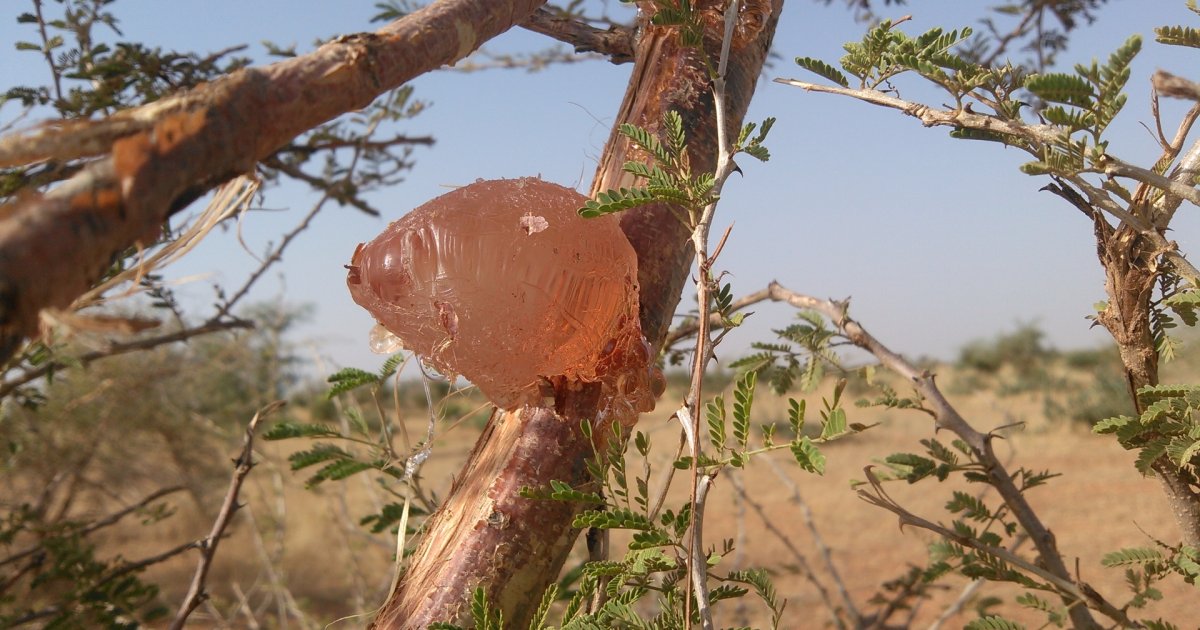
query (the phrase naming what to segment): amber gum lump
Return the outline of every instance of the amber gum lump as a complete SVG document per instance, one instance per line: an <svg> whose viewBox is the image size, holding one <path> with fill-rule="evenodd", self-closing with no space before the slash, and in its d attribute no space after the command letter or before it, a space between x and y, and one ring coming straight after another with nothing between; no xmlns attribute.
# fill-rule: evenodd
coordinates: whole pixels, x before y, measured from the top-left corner
<svg viewBox="0 0 1200 630"><path fill-rule="evenodd" d="M535 178L480 180L427 202L391 224L375 240L358 246L348 267L347 283L352 297L407 348L443 374L465 376L500 408L511 409L541 401L547 384L569 388L585 383L601 383L603 400L600 414L630 424L638 413L652 409L663 383L638 324L637 259L614 216L583 220L575 211L587 201L579 192Z"/></svg>

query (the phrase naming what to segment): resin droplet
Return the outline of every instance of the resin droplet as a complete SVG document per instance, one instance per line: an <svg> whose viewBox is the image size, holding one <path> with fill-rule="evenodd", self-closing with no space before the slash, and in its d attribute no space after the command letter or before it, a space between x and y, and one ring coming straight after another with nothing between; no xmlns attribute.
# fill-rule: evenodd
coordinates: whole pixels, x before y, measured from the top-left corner
<svg viewBox="0 0 1200 630"><path fill-rule="evenodd" d="M639 328L636 256L613 216L584 220L575 212L587 199L573 190L534 178L479 181L432 200L392 224L375 240L357 248L349 268L348 285L353 299L367 310L408 349L421 355L438 371L467 377L497 405L507 409L540 401L546 386L570 387L573 382L601 382L606 412L625 422L653 407L655 374Z"/></svg>

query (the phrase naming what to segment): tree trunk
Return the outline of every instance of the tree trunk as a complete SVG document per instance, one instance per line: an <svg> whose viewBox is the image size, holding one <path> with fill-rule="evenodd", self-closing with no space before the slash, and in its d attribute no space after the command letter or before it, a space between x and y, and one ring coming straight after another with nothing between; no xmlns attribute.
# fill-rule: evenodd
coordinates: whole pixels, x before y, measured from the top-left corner
<svg viewBox="0 0 1200 630"><path fill-rule="evenodd" d="M524 499L517 494L522 486L543 487L558 479L581 489L591 484L585 464L596 450L580 430L581 422L591 422L596 412L597 391L586 388L557 394L554 409L534 408L494 414L444 504L427 522L426 531L397 587L372 625L377 628L418 629L438 620L468 625L470 594L482 586L491 604L499 606L509 627L527 627L545 589L556 579L578 535L572 524L578 504ZM642 35L636 47L633 74L615 124L633 123L656 131L666 111L677 110L683 118L695 173L714 169L717 150L710 82L701 52L683 48L674 29L650 26L643 10ZM666 207L649 206L625 212L620 223L638 255L642 329L649 343L660 348L690 269L693 256L688 231ZM783 0L745 3L731 55L727 82L730 128L740 128L773 35ZM625 160L642 158L615 130L604 151L592 189L596 192L632 183L620 169ZM698 4L706 20L705 51L719 51L723 1L707 0ZM600 427L595 435L608 435Z"/></svg>
<svg viewBox="0 0 1200 630"><path fill-rule="evenodd" d="M1159 357L1154 341L1151 326L1151 302L1158 273L1155 266L1157 257L1152 247L1134 230L1124 226L1114 229L1097 214L1092 217L1096 224L1098 254L1106 274L1107 307L1099 316L1099 320L1111 334L1117 344L1136 411L1142 412L1136 393L1140 388L1159 384ZM1164 455L1151 465L1162 486L1172 512L1180 528L1184 544L1200 547L1200 494L1195 476L1187 470L1182 470Z"/></svg>

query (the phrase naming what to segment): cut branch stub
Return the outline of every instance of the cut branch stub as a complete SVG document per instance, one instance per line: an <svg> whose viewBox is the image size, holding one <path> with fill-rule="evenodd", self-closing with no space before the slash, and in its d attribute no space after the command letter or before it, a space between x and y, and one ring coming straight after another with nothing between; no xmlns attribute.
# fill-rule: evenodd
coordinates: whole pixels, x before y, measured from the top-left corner
<svg viewBox="0 0 1200 630"><path fill-rule="evenodd" d="M575 212L587 199L573 190L534 178L479 181L430 201L389 226L377 239L358 248L349 267L348 284L353 298L408 347L440 371L467 377L493 402L506 410L537 403L545 396L586 383L601 383L601 417L631 423L638 412L652 410L661 377L650 365L650 354L638 324L637 258L614 217L583 220Z"/></svg>

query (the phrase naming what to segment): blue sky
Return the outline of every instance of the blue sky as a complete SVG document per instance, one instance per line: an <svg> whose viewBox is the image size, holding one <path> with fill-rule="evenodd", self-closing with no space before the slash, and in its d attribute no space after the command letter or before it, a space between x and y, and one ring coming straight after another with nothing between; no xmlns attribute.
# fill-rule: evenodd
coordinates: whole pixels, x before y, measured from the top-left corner
<svg viewBox="0 0 1200 630"><path fill-rule="evenodd" d="M727 184L715 234L733 222L733 233L720 261L738 293L752 292L775 279L795 290L823 297L853 297L851 313L893 348L911 355L952 356L963 343L1034 321L1057 347L1101 344L1107 336L1084 319L1104 292L1088 220L1057 197L1037 190L1048 182L1017 171L1026 154L994 144L951 140L944 129L927 129L898 113L829 95L813 94L764 80L759 85L748 119L779 118L767 143L774 157L766 165L743 159L744 176ZM388 216L379 220L347 208L329 207L289 251L286 260L251 298L265 301L285 292L288 302L315 304L315 316L298 331L298 338L335 365L374 366L381 360L366 349L371 318L349 300L342 269L357 243L372 239L387 223L429 199L477 178L536 176L586 190L632 67L591 61L541 71L436 72L413 81L415 96L432 106L400 129L406 133L436 136L436 146L415 151L416 165L402 184L371 198ZM251 56L263 59L263 39L309 51L314 39L371 29L372 2L285 0L170 2L123 0L113 5L127 39L204 53L247 42ZM1134 32L1146 38L1145 50L1133 66L1129 104L1110 132L1110 151L1137 164L1155 160L1156 142L1140 124L1150 124L1148 77L1157 67L1186 76L1198 59L1193 53L1153 43L1152 26L1198 22L1180 0L1111 0L1094 26L1078 29L1061 61L1072 64L1106 56ZM776 61L767 76L818 80L790 62L797 55L837 60L843 42L860 39L864 29L837 0L831 8L808 0L789 0L775 40ZM189 259L167 270L168 277L209 276L178 288L186 303L202 308L213 301L213 283L236 287L256 263L231 231L215 232ZM252 213L243 224L243 237L257 254L300 218L318 197L300 186L271 190L265 206L276 211ZM889 7L886 15L913 15L906 32L975 24L990 2L911 0L906 7ZM10 42L33 38L32 30L0 15L0 60L4 85L45 82L47 75L34 54L16 52ZM720 355L731 358L793 317L784 306L762 305ZM552 42L516 28L487 45L496 51L536 50ZM1185 204L1172 236L1187 250L1197 242L1197 208ZM930 93L903 79L896 83L904 97L917 99ZM1167 126L1178 120L1183 104L1164 102ZM17 108L0 108L0 124L12 119ZM618 16L629 10L612 1L609 12ZM10 2L12 16L25 7Z"/></svg>

